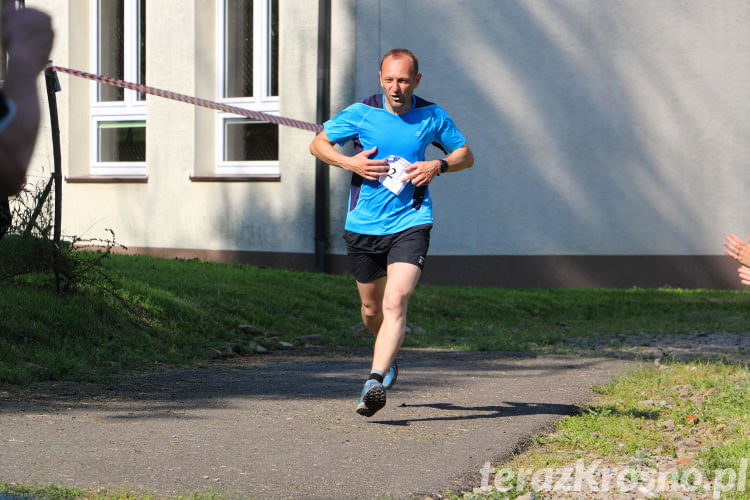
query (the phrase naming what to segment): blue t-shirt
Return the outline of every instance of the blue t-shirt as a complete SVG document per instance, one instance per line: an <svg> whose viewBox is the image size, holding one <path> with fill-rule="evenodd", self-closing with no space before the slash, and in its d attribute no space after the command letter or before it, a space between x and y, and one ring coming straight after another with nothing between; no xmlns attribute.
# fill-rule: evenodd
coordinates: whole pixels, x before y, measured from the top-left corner
<svg viewBox="0 0 750 500"><path fill-rule="evenodd" d="M433 142L449 153L465 144L465 139L446 112L437 105L414 96L411 109L403 115L393 114L385 108L382 94L377 94L346 108L337 115L324 123L324 131L330 140L341 145L353 139L356 153L377 146L377 151L373 158L383 159L390 155L400 156L411 163L424 160L426 148ZM432 204L428 186L415 187L409 182L397 197L377 181L367 180L353 173L345 229L356 233L370 235L384 235L393 234L415 226L433 223Z"/></svg>

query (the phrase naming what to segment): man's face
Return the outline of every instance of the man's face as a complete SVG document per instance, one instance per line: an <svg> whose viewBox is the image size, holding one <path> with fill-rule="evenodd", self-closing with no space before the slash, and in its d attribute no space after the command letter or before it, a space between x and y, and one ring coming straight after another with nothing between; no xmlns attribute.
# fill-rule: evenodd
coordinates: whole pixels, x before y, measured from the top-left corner
<svg viewBox="0 0 750 500"><path fill-rule="evenodd" d="M384 91L386 98L386 105L389 110L397 114L402 114L407 112L411 108L412 102L412 94L417 87L421 78L421 74L415 74L414 69L413 62L409 56L390 56L385 59L382 64L380 73L380 83Z"/></svg>

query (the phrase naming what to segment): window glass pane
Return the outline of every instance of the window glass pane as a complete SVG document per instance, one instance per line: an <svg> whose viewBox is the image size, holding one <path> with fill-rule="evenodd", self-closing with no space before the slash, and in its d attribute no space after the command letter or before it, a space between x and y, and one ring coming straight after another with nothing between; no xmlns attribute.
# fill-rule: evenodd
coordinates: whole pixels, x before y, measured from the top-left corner
<svg viewBox="0 0 750 500"><path fill-rule="evenodd" d="M225 0L224 22L225 26L224 55L224 97L253 97L253 0Z"/></svg>
<svg viewBox="0 0 750 500"><path fill-rule="evenodd" d="M269 66L268 71L269 79L268 86L270 96L278 96L278 55L279 33L278 34L279 24L278 0L271 0L269 4L270 13L269 28Z"/></svg>
<svg viewBox="0 0 750 500"><path fill-rule="evenodd" d="M278 125L241 118L236 119L226 119L224 123L225 148L224 155L224 161L278 161Z"/></svg>
<svg viewBox="0 0 750 500"><path fill-rule="evenodd" d="M145 0L138 0L138 67L137 71L138 77L137 83L145 85L146 83L146 25ZM141 92L138 95L138 100L142 101L146 99L146 94Z"/></svg>
<svg viewBox="0 0 750 500"><path fill-rule="evenodd" d="M107 122L101 121L97 123L98 151L98 162L145 162L145 130L146 125L145 121L139 121L129 122L119 121Z"/></svg>
<svg viewBox="0 0 750 500"><path fill-rule="evenodd" d="M98 58L98 73L122 79L124 78L124 0L99 0L98 7L98 45L99 49ZM99 83L98 86L98 101L120 101L124 99L124 89Z"/></svg>

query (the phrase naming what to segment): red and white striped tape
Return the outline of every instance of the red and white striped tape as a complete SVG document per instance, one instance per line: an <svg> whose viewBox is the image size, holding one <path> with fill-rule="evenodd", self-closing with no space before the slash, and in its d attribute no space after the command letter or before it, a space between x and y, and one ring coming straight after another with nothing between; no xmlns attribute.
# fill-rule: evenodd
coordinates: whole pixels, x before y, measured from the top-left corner
<svg viewBox="0 0 750 500"><path fill-rule="evenodd" d="M174 92L144 85L125 81L112 77L94 74L59 66L48 66L46 70L57 71L109 85L145 93L194 105L246 117L257 120L310 131L317 133L323 130L322 125L288 118L242 108Z"/></svg>

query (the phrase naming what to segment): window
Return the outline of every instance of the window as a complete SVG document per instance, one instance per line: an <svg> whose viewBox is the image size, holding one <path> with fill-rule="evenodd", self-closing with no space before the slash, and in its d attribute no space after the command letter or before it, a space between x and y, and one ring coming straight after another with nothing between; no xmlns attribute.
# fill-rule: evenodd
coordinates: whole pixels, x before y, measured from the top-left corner
<svg viewBox="0 0 750 500"><path fill-rule="evenodd" d="M145 94L100 83L93 83L91 111L91 145L92 175L146 175L146 98ZM91 0L92 51L91 56L91 65L96 73L138 83L145 83L146 52L145 0Z"/></svg>
<svg viewBox="0 0 750 500"><path fill-rule="evenodd" d="M217 0L217 100L238 107L278 115L280 108L278 93L278 0ZM216 137L217 151L217 174L265 176L274 177L279 175L278 148L278 125L248 119L225 113L217 113Z"/></svg>

